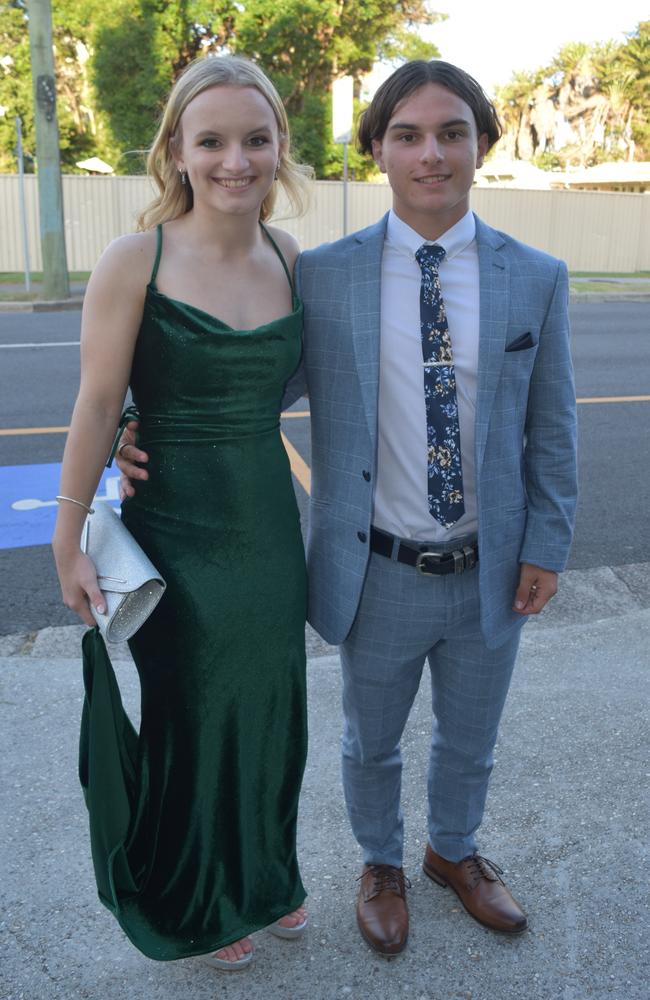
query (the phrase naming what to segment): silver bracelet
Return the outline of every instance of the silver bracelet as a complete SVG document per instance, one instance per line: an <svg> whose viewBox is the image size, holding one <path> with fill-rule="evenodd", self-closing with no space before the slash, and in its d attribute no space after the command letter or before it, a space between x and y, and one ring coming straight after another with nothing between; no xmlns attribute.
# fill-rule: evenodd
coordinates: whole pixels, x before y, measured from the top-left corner
<svg viewBox="0 0 650 1000"><path fill-rule="evenodd" d="M63 501L67 501L80 506L86 510L90 514L94 514L94 509L82 502L73 498L61 495L54 497L57 502Z"/></svg>

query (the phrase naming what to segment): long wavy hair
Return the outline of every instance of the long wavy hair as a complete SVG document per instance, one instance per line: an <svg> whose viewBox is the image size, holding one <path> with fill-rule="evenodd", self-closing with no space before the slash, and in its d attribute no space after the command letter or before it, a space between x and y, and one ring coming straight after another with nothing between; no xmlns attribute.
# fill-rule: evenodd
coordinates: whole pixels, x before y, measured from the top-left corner
<svg viewBox="0 0 650 1000"><path fill-rule="evenodd" d="M193 61L186 67L173 86L164 111L159 128L147 158L147 170L159 193L138 217L138 229L145 230L179 217L189 211L193 205L193 193L189 183L183 184L172 153L182 145L181 116L190 102L205 90L220 85L254 87L264 96L273 111L280 137L280 150L277 178L261 205L260 218L264 222L271 216L277 198L278 184L282 185L294 215L301 215L306 210L308 181L313 175L311 168L297 163L291 156L289 125L285 109L276 88L256 64L244 58L233 56L207 56Z"/></svg>

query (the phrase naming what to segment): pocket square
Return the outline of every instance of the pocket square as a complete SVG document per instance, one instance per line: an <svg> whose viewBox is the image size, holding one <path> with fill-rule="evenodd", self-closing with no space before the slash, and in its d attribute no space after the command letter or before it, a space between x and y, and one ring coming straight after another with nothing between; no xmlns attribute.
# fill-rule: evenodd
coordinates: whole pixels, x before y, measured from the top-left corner
<svg viewBox="0 0 650 1000"><path fill-rule="evenodd" d="M505 346L505 352L511 352L524 350L535 346L535 342L530 332L526 332L518 337L513 341Z"/></svg>

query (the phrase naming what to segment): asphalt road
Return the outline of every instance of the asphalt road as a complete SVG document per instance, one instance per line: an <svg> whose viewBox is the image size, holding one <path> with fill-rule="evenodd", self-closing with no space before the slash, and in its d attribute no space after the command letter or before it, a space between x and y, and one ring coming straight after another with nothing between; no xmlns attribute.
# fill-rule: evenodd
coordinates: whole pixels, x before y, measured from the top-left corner
<svg viewBox="0 0 650 1000"><path fill-rule="evenodd" d="M570 567L576 569L650 562L650 521L646 515L650 505L650 402L623 401L620 397L650 395L650 302L591 302L572 305L573 349L579 400L599 399L579 405L581 494L575 542ZM64 432L47 433L44 429L67 427L77 388L80 312L0 314L0 447L0 635L74 623L75 618L62 606L48 544L15 544L15 531L6 527L3 510L17 497L52 497L65 439ZM308 417L285 417L282 431L308 467L310 458ZM307 494L297 480L296 491L304 522ZM7 430L39 428L39 433L6 434ZM308 408L304 399L293 408L300 413ZM42 482L42 495L36 491Z"/></svg>

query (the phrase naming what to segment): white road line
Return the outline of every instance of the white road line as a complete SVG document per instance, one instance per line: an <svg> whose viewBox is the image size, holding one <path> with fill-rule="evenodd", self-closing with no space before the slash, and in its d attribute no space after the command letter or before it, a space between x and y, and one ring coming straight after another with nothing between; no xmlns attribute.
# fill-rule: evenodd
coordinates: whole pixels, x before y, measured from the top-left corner
<svg viewBox="0 0 650 1000"><path fill-rule="evenodd" d="M70 342L55 342L29 343L0 344L0 349L17 349L24 348L47 347L59 347L80 346L80 341L72 341Z"/></svg>

